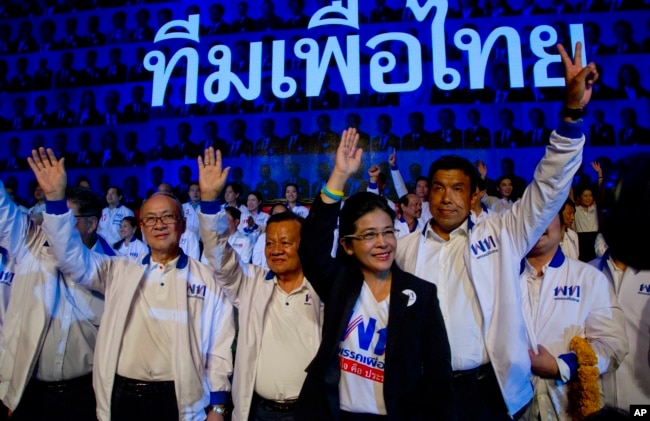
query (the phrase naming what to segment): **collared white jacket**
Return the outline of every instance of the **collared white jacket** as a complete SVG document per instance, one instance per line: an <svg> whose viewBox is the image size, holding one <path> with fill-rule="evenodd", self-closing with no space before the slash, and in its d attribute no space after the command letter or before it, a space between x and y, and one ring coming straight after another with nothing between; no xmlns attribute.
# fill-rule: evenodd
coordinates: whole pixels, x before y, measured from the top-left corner
<svg viewBox="0 0 650 421"><path fill-rule="evenodd" d="M187 318L187 324L179 324L182 328L176 329L172 352L174 381L180 421L205 421L204 408L210 404L210 393L226 392L230 390L230 383L228 379L232 372L232 354L230 348L234 338L234 325L232 307L216 282L213 272L200 262L181 254L178 260L175 273L176 279L177 297L187 297L177 301L178 316ZM97 414L100 421L110 421L111 398L121 343L136 291L145 275L150 259L150 254L137 263L122 257L111 258L91 252L82 246L72 211L61 215L45 214L43 228L53 248L62 271L87 288L104 293L106 298L106 306L95 350L95 369L93 373L93 381L97 402Z"/></svg>
<svg viewBox="0 0 650 421"><path fill-rule="evenodd" d="M613 288L605 276L592 266L574 259L565 257L559 246L556 254L546 267L541 285L537 315L533 316L528 287L528 276L536 276L522 261L522 273L520 277L524 315L533 329L531 333L537 343L543 346L556 358L563 354L570 353L570 342L574 336L586 338L598 358L597 366L601 374L615 371L629 350L625 329L624 315L619 305ZM571 421L571 416L567 413L568 403L568 385L554 379L544 379L533 374L532 379L538 403L531 408L538 407L540 419ZM537 413L532 413L524 419L537 420Z"/></svg>
<svg viewBox="0 0 650 421"><path fill-rule="evenodd" d="M553 132L544 156L536 168L533 182L527 188L522 198L514 204L512 208L501 215L488 218L476 224L469 222L469 239L464 261L473 283L483 316L483 339L509 412L511 416L523 408L534 396L530 379L531 373L528 349L536 349L536 345L527 336L527 328L523 315L519 282L520 262L541 236L557 213L568 195L573 176L581 163L584 140L581 124L562 122L558 130ZM396 263L407 272L415 273L418 251L424 240L423 231L400 238L396 252Z"/></svg>
<svg viewBox="0 0 650 421"><path fill-rule="evenodd" d="M625 315L626 331L629 344L629 353L623 360L617 371L605 374L602 379L605 403L628 411L631 404L646 404L650 402L650 271L642 271L629 267L623 272L620 283L616 283L610 265L611 259L607 251L601 259L592 261L605 275L616 292L619 303Z"/></svg>
<svg viewBox="0 0 650 421"><path fill-rule="evenodd" d="M0 247L6 249L8 260L13 272L11 287L11 298L8 302L0 336L0 398L9 409L15 409L19 403L25 388L32 376L39 357L57 300L68 299L78 310L79 314L84 314L89 323L98 328L104 309L103 297L75 283L72 278L64 275L59 271L52 249L47 244L47 240L40 226L36 225L20 208L9 199L5 192L4 187L0 181ZM93 248L96 252L113 254L107 243L99 237ZM96 337L88 335L85 339L92 349L95 345ZM72 229L79 235L73 223ZM67 237L61 237L61 241L66 241ZM76 346L70 342L67 346ZM80 242L82 248L88 249Z"/></svg>
<svg viewBox="0 0 650 421"><path fill-rule="evenodd" d="M228 243L227 233L220 234L214 230L217 215L204 213L208 211L205 206L199 214L199 219L204 246L204 257L207 257L216 274L217 281L225 290L232 303L239 311L239 330L235 364L236 368L233 381L234 421L248 421L257 373L257 365L266 314L275 285L274 273L252 264L241 264L234 250ZM313 305L318 305L321 309L317 326L319 339L323 321L322 302L307 280L306 284L313 299ZM314 350L314 356L318 348L316 343Z"/></svg>

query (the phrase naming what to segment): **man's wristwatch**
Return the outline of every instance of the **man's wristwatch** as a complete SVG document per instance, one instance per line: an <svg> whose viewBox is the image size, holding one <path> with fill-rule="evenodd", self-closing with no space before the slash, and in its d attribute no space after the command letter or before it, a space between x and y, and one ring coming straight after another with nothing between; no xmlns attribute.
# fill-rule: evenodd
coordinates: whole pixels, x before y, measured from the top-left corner
<svg viewBox="0 0 650 421"><path fill-rule="evenodd" d="M224 405L212 405L209 407L209 411L212 412L222 415L225 415L226 413L226 409Z"/></svg>

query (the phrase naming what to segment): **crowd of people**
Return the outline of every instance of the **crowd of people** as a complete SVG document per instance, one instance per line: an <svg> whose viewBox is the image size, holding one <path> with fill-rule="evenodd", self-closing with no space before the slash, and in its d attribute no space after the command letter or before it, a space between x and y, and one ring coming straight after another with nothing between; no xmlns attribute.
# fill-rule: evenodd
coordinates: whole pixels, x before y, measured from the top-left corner
<svg viewBox="0 0 650 421"><path fill-rule="evenodd" d="M407 150L474 149L543 147L557 118L553 104L561 100L561 89L536 87L533 66L535 60L527 37L536 22L552 25L560 42L567 42L573 17L584 13L588 20L583 23L588 58L602 60L601 79L594 85L593 106L587 117L591 127L586 132L588 146L628 146L649 144L646 123L648 90L638 56L650 50L650 39L639 28L648 23L635 20L649 6L640 0L599 1L523 1L519 6L503 0L449 2L448 20L456 24L467 18L483 32L492 26L490 19L498 19L520 30L524 65L524 88L510 88L509 54L502 36L496 40L485 75L485 89L469 89L464 76L462 85L448 92L425 84L415 92L374 93L363 76L359 95L347 95L339 79L327 74L319 96L305 96L304 63L289 48L316 9L327 6L329 2L263 1L258 9L246 2L187 5L177 1L7 1L0 2L0 113L1 136L0 173L20 173L29 170L20 157L33 148L50 147L69 157L68 168L139 168L151 162L192 158L210 144L229 157L268 156L334 153L340 131L350 126L358 129L362 146L368 151ZM253 101L243 100L234 94L215 104L200 96L196 104L185 104L185 90L187 82L182 62L173 70L162 107L150 107L153 74L144 68L143 60L147 52L156 49L153 41L156 31L171 20L183 19L192 14L201 14L200 36L208 43L223 42L233 50L233 72L246 75L251 41L263 41L263 73L261 95ZM423 41L423 61L430 63L433 51L409 9L395 0L359 4L359 23L373 31L387 24L394 25ZM297 79L299 90L289 98L277 99L269 88L271 41L281 39L284 32L287 42L286 70ZM449 62L460 68L467 67L467 55L450 43L446 50ZM406 57L396 41L390 48L402 67ZM201 80L213 70L203 61L199 72ZM370 51L363 51L361 65L366 70ZM429 112L437 114L435 119L424 119ZM522 24L522 15L530 25Z"/></svg>
<svg viewBox="0 0 650 421"><path fill-rule="evenodd" d="M13 420L220 420L232 416L232 420L505 420L574 419L589 416L624 417L629 406L650 401L648 263L620 232L637 224L640 236L648 231L639 219L647 203L648 161L642 156L606 171L593 163L600 186L573 186L585 143L581 119L599 75L593 62L583 66L578 42L574 61L559 44L567 88L560 125L552 132L530 184L510 174L499 178L493 187L501 197L487 195L487 166L456 155L444 155L432 162L427 176L407 187L400 174L395 151L390 158L390 176L401 193L397 204L382 197L386 176L375 165L368 170L367 190L345 197L345 187L360 170L365 148L355 127L344 130L336 147L334 165L309 209L298 202L298 184L288 183L284 189L286 202L263 211L261 192L250 191L243 207L241 186L231 181L227 157L210 145L197 160L198 181L183 186L184 199L169 184L161 183L135 213L120 203L123 195L117 186L106 189L106 208L88 187L69 187L65 163L52 149L35 149L26 160L38 183L39 209L20 208L5 185L0 185L0 304L0 399L5 407L0 414ZM608 251L590 264L571 257L596 244L596 233L601 230ZM597 220L594 192L606 191L601 205L606 217ZM192 240L199 244L195 253L187 247Z"/></svg>

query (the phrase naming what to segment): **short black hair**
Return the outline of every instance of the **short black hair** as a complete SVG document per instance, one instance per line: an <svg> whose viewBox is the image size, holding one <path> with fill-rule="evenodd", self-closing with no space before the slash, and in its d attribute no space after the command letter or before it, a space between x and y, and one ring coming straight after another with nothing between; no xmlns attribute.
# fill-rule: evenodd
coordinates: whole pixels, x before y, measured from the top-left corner
<svg viewBox="0 0 650 421"><path fill-rule="evenodd" d="M300 225L301 230L304 222L304 218L294 213L289 211L290 212L284 212L278 213L271 215L267 221L267 227L273 223L277 223L287 221L295 221Z"/></svg>
<svg viewBox="0 0 650 421"><path fill-rule="evenodd" d="M253 195L257 198L260 203L260 205L263 201L263 197L261 193L261 192L255 190L248 193L248 196Z"/></svg>
<svg viewBox="0 0 650 421"><path fill-rule="evenodd" d="M230 182L226 184L224 188L224 192L229 187L231 187L234 193L241 195L243 191L242 186L238 183L234 182Z"/></svg>
<svg viewBox="0 0 650 421"><path fill-rule="evenodd" d="M569 198L567 198L565 202L563 204L558 213L560 218L560 223L564 226L565 222L563 214L564 211L567 206L573 207L575 209L576 206L573 200Z"/></svg>
<svg viewBox="0 0 650 421"><path fill-rule="evenodd" d="M107 194L110 189L115 189L118 196L123 197L123 190L119 187L115 185L112 185L107 188L106 192Z"/></svg>
<svg viewBox="0 0 650 421"><path fill-rule="evenodd" d="M402 205L407 206L409 205L409 198L408 196L414 193L408 193L399 198L398 203L399 208L400 206L400 210L401 212L401 207Z"/></svg>
<svg viewBox="0 0 650 421"><path fill-rule="evenodd" d="M345 202L341 211L339 220L340 222L339 227L340 239L347 235L352 235L356 229L356 221L366 214L375 210L380 210L387 213L393 224L396 217L396 212L389 205L386 199L374 193L368 192L359 192L349 197Z"/></svg>
<svg viewBox="0 0 650 421"><path fill-rule="evenodd" d="M133 228L137 228L138 226L138 222L135 216L126 216L122 219L122 223L123 221L127 221Z"/></svg>
<svg viewBox="0 0 650 421"><path fill-rule="evenodd" d="M241 220L241 211L235 207L231 206L228 206L224 209L226 213L227 213L235 220Z"/></svg>
<svg viewBox="0 0 650 421"><path fill-rule="evenodd" d="M471 194L475 193L478 180L478 174L473 164L466 158L456 155L446 155L441 157L432 163L429 169L428 177L429 189L432 190L432 181L436 172L440 170L460 170L470 178L470 190Z"/></svg>
<svg viewBox="0 0 650 421"><path fill-rule="evenodd" d="M102 210L102 206L100 201L96 195L88 189L76 189L68 200L76 205L78 209L78 214L86 216L94 216L100 218Z"/></svg>

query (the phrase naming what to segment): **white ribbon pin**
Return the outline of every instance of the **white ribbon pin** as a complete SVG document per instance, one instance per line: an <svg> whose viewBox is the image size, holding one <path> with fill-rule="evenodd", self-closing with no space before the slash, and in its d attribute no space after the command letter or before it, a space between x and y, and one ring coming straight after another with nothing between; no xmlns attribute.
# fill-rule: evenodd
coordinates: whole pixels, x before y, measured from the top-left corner
<svg viewBox="0 0 650 421"><path fill-rule="evenodd" d="M408 297L407 307L409 307L413 305L416 301L417 297L416 293L412 290L410 289L406 289L401 292Z"/></svg>

